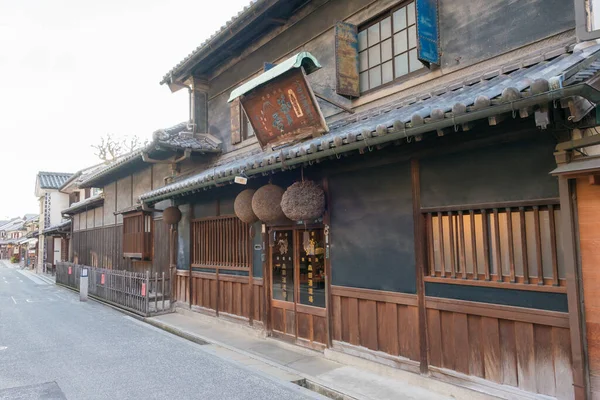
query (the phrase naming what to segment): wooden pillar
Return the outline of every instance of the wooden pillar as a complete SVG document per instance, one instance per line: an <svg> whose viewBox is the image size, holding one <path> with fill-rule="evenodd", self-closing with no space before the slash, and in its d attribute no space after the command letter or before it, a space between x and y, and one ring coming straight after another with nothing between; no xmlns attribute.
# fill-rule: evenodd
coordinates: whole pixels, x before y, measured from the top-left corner
<svg viewBox="0 0 600 400"><path fill-rule="evenodd" d="M588 398L588 393L585 374L585 363L582 316L581 287L579 270L574 210L575 212L573 184L565 177L559 177L559 189L561 212L561 220L564 261L566 270L567 292L573 373L573 380L575 400L584 400Z"/></svg>
<svg viewBox="0 0 600 400"><path fill-rule="evenodd" d="M324 217L325 233L324 231L325 247L325 275L326 305L327 319L326 323L327 333L327 345L330 349L332 346L332 324L333 320L332 307L331 284L332 277L331 270L330 236L331 216L331 195L329 187L329 181L327 177L324 177L322 183L326 198L327 211Z"/></svg>
<svg viewBox="0 0 600 400"><path fill-rule="evenodd" d="M417 291L419 324L420 350L420 371L424 374L428 372L427 332L426 319L425 294L424 281L426 252L426 248L424 240L424 220L421 215L420 186L420 172L419 161L416 159L411 159L411 173L413 206L414 236L416 275L416 287Z"/></svg>
<svg viewBox="0 0 600 400"><path fill-rule="evenodd" d="M249 304L248 308L249 310L249 323L252 327L254 320L254 315L255 306L254 302L256 301L254 294L254 289L253 270L254 266L253 249L254 236L256 235L253 225L248 225L248 247L247 251L248 257L247 261L249 265L248 276L249 294L248 292L249 298L248 300Z"/></svg>
<svg viewBox="0 0 600 400"><path fill-rule="evenodd" d="M265 224L261 224L262 246L262 255L263 277L264 306L264 318L265 330L270 337L272 331L271 320L271 272L269 268L269 259L270 253L268 231Z"/></svg>
<svg viewBox="0 0 600 400"><path fill-rule="evenodd" d="M177 263L176 249L177 229L177 225L173 223L170 227L170 231L169 244L170 252L169 256L171 284L170 304L172 309L176 296L176 290L177 286L176 283L177 275L176 277Z"/></svg>

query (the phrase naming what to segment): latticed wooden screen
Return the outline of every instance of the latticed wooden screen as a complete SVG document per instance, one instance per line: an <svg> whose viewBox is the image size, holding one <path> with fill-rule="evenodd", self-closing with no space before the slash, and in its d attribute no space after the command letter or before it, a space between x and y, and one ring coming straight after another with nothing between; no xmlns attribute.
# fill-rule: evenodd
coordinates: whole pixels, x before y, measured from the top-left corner
<svg viewBox="0 0 600 400"><path fill-rule="evenodd" d="M136 258L148 260L152 258L152 239L153 223L151 215L140 212L129 214L123 216L123 253L124 257L132 258Z"/></svg>
<svg viewBox="0 0 600 400"><path fill-rule="evenodd" d="M240 220L235 216L223 216L217 217L194 220L192 224L192 237L191 260L193 267L226 269L233 270L239 269L244 270L249 269L251 262L251 253L250 226Z"/></svg>
<svg viewBox="0 0 600 400"><path fill-rule="evenodd" d="M549 286L560 287L565 285L565 268L562 264L562 253L560 233L560 212L558 201L549 200L515 203L491 207L458 207L454 209L427 210L424 214L426 221L429 273L432 278L436 277L450 279L530 284L540 287Z"/></svg>

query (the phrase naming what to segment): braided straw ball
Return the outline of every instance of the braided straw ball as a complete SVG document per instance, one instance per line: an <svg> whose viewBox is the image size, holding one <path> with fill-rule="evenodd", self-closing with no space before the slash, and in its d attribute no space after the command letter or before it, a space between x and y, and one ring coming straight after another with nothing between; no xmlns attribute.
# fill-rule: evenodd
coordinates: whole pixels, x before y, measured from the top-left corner
<svg viewBox="0 0 600 400"><path fill-rule="evenodd" d="M252 198L252 209L257 217L262 221L266 223L275 223L286 219L281 207L281 199L284 191L281 187L271 184L267 184L257 190Z"/></svg>
<svg viewBox="0 0 600 400"><path fill-rule="evenodd" d="M246 223L251 224L257 221L258 219L252 208L252 199L256 191L257 190L251 189L246 189L238 194L234 202L234 211L236 215L241 221Z"/></svg>
<svg viewBox="0 0 600 400"><path fill-rule="evenodd" d="M281 205L282 210L286 217L293 221L308 221L316 219L322 216L325 210L325 195L323 189L313 181L308 180L301 182L296 182L288 188L282 196Z"/></svg>

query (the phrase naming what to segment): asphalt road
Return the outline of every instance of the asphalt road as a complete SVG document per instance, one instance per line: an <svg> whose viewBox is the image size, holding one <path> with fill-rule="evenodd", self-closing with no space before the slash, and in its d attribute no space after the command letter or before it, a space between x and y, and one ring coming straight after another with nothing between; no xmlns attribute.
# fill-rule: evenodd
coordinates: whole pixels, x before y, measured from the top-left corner
<svg viewBox="0 0 600 400"><path fill-rule="evenodd" d="M321 397L296 385L259 374L232 360L221 358L207 352L207 347L192 343L157 329L94 301L80 302L77 294L24 273L0 261L0 399L194 399L308 399Z"/></svg>

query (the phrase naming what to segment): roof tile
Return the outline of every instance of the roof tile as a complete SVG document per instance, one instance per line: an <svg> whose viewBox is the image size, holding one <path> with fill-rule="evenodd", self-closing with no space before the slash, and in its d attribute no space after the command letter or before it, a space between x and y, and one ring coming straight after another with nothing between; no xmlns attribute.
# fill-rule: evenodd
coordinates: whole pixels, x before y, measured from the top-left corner
<svg viewBox="0 0 600 400"><path fill-rule="evenodd" d="M42 189L57 189L61 187L63 183L67 181L73 174L71 173L47 172L41 171L37 173L38 175L41 190Z"/></svg>
<svg viewBox="0 0 600 400"><path fill-rule="evenodd" d="M594 61L600 58L600 44L568 55L564 55L548 61L541 61L537 64L516 70L509 74L498 75L488 80L474 79L472 84L463 88L447 92L432 98L426 93L422 93L419 100L413 103L407 103L405 99L398 100L395 105L402 105L387 113L376 112L369 110L332 123L328 134L302 143L294 144L284 150L287 155L299 154L304 157L303 150L311 148L311 159L321 158L312 154L330 148L330 143L342 140L342 145L336 148L336 155L340 155L346 151L350 151L349 143L363 141L366 148L369 140L377 140L382 143L387 140L389 129L378 129L382 137L371 138L378 127L392 128L395 133L406 136L406 130L412 127L406 124L414 120L424 120L430 116L431 110L437 109L450 114L442 119L434 120L426 120L424 124L454 124L454 116L451 112L454 106L458 104L466 106L468 110L472 110L476 98L483 96L490 100L499 99L504 89L515 88L525 98L524 93L534 80L541 79L547 80L553 77L561 76L571 70L584 60L590 64L586 70L597 71ZM261 152L257 154L246 154L234 161L217 159L213 165L195 175L143 194L140 199L146 202L155 202L174 195L188 193L215 181L232 169L246 170L247 174L265 172L252 170L282 161L279 153L267 153ZM352 149L356 148L357 143L352 143ZM388 140L397 140L395 135ZM352 135L352 140L347 139Z"/></svg>

